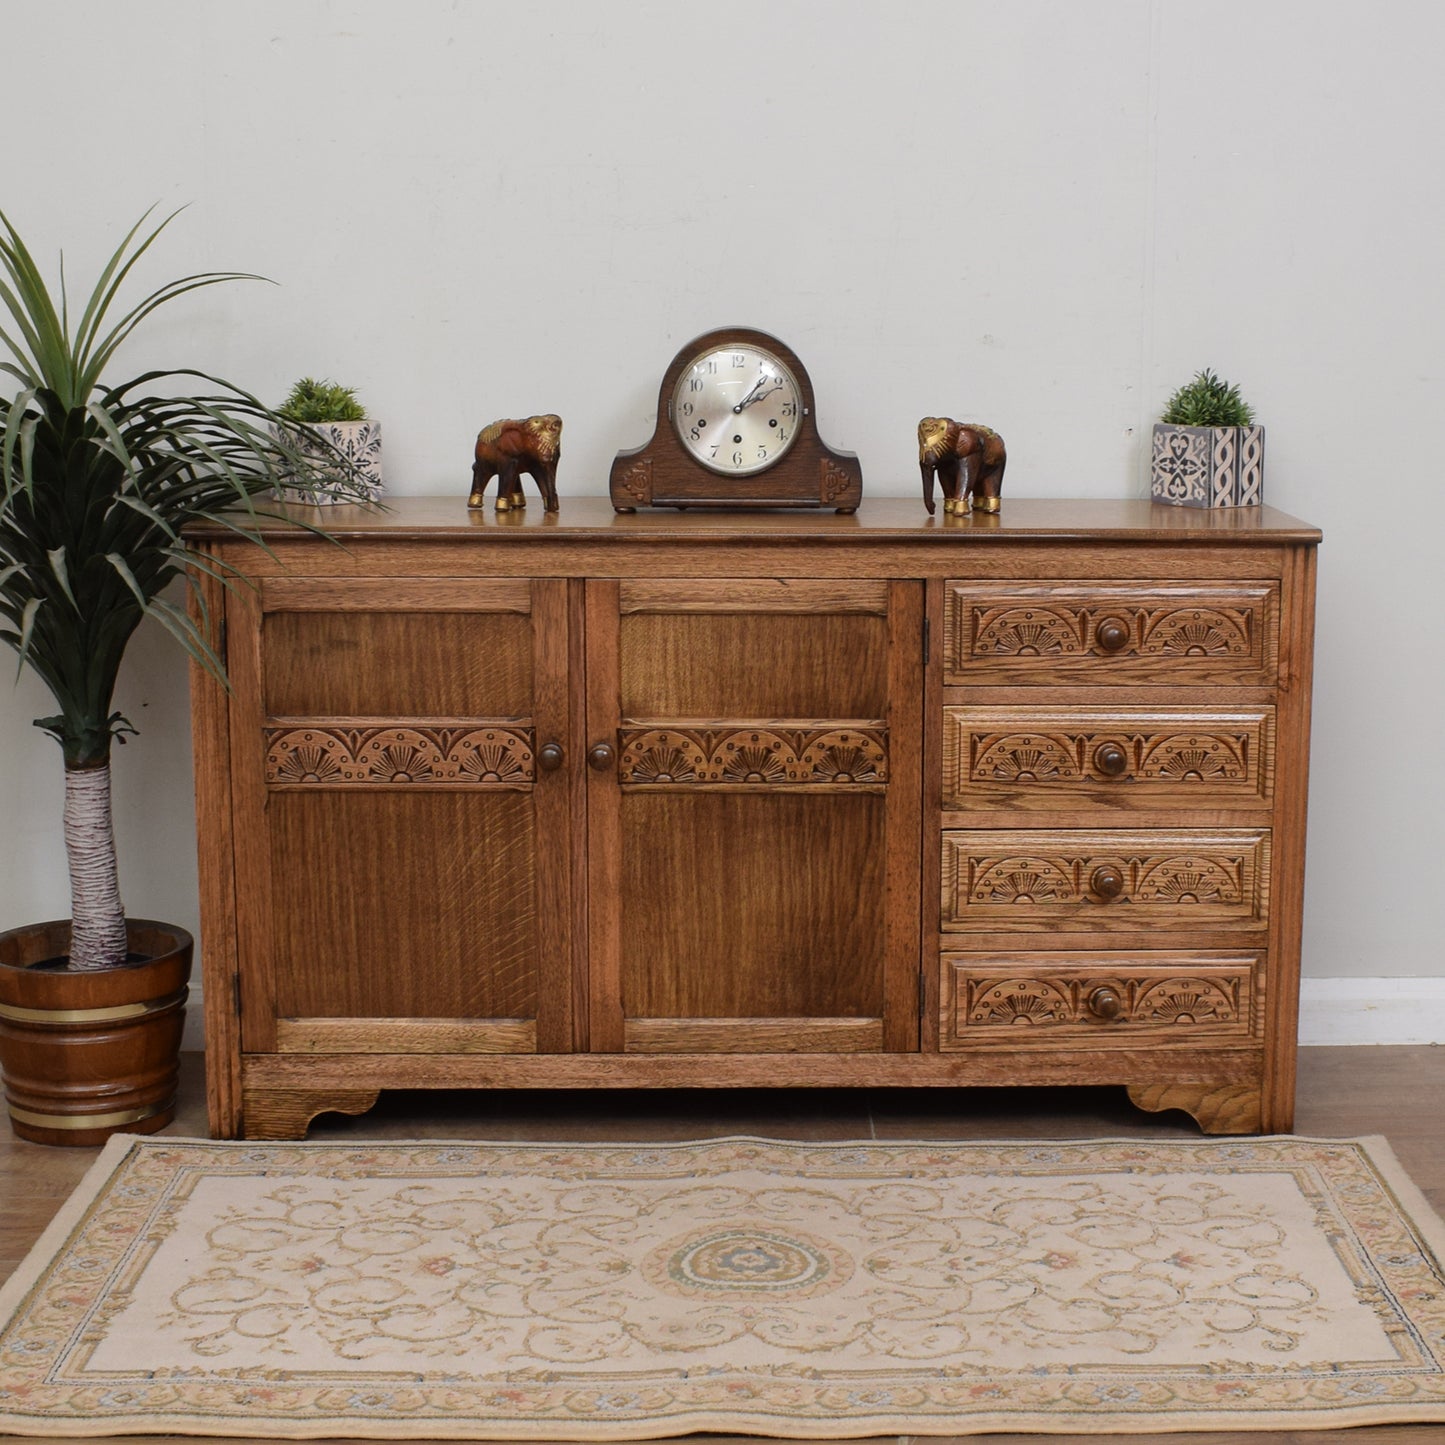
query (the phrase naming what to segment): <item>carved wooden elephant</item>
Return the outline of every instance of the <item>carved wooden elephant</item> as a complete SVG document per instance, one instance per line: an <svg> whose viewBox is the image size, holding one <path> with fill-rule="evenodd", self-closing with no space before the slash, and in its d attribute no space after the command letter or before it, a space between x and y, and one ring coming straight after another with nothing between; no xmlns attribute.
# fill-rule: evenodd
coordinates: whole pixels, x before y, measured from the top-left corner
<svg viewBox="0 0 1445 1445"><path fill-rule="evenodd" d="M506 419L494 422L479 433L476 444L468 508L482 508L485 486L495 476L498 480L496 510L503 511L526 506L520 476L526 472L538 486L547 512L557 512L556 469L560 453L561 418L554 414L546 414L519 420Z"/></svg>
<svg viewBox="0 0 1445 1445"><path fill-rule="evenodd" d="M934 514L934 478L936 474L944 493L944 513L967 514L971 508L982 512L998 512L1000 505L1001 485L1006 462L1005 442L993 429L978 423L960 423L948 418L924 417L918 425L919 456L924 500L928 513Z"/></svg>

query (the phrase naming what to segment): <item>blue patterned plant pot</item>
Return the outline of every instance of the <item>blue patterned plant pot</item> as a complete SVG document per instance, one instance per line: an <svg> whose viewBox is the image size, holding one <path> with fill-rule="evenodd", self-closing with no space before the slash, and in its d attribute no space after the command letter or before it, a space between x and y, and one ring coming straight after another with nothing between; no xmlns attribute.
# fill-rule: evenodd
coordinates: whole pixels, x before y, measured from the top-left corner
<svg viewBox="0 0 1445 1445"><path fill-rule="evenodd" d="M285 500L321 505L358 501L356 486L365 487L366 500L377 501L383 496L381 429L378 421L369 418L357 421L297 424L288 429L297 449L315 461L318 471L306 484L288 484L283 493ZM337 459L337 452L345 458L350 470Z"/></svg>
<svg viewBox="0 0 1445 1445"><path fill-rule="evenodd" d="M1153 427L1151 494L1154 501L1172 505L1202 508L1260 505L1263 500L1264 427L1260 426L1236 427L1202 427L1157 423Z"/></svg>

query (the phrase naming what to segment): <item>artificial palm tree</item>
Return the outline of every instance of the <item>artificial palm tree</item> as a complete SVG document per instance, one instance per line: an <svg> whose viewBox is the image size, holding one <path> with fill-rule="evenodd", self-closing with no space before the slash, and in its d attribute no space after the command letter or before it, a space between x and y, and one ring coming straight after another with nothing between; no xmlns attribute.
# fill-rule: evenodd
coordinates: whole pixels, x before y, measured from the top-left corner
<svg viewBox="0 0 1445 1445"><path fill-rule="evenodd" d="M181 532L187 522L207 518L255 538L258 498L269 498L280 479L313 471L273 412L241 388L194 370L155 370L115 383L102 378L122 343L158 308L196 289L252 277L233 272L202 272L169 282L130 306L119 302L130 272L175 215L147 229L148 211L112 253L77 320L72 321L61 264L58 304L13 224L0 212L1 343L10 356L0 366L19 386L0 411L0 636L48 686L60 711L35 722L62 746L66 782L63 824L73 893L69 968L90 971L125 962L128 933L119 893L111 815L110 758L113 741L133 730L111 704L124 649L143 617L153 618L211 673L223 679L223 666L207 640L207 627L164 593L180 577L200 596Z"/></svg>

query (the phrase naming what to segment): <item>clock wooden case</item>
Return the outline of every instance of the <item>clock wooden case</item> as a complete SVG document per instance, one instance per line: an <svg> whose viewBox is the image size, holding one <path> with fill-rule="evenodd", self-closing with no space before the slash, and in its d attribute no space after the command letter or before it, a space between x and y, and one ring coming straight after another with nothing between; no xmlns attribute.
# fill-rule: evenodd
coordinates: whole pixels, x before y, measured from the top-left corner
<svg viewBox="0 0 1445 1445"><path fill-rule="evenodd" d="M654 434L644 446L618 454L610 473L610 494L615 509L626 512L642 507L737 509L799 507L828 508L847 513L856 510L862 495L861 469L856 455L828 447L819 436L812 382L798 355L776 338L755 329L732 327L705 333L681 349L666 370L660 386Z"/></svg>
<svg viewBox="0 0 1445 1445"><path fill-rule="evenodd" d="M194 699L208 1084L215 1133L295 1138L318 1111L367 1109L380 1089L1123 1084L1144 1108L1185 1108L1209 1131L1289 1130L1293 1105L1316 531L1266 507L1207 513L1134 502L1010 500L999 515L925 517L916 502L868 500L854 514L615 512L608 498L566 498L562 514L467 512L460 498L397 497L387 513L340 507L326 520L345 546L267 523L265 553L215 527L195 530L211 617L224 617L231 694L198 676ZM256 585L223 589L229 567L244 568Z"/></svg>

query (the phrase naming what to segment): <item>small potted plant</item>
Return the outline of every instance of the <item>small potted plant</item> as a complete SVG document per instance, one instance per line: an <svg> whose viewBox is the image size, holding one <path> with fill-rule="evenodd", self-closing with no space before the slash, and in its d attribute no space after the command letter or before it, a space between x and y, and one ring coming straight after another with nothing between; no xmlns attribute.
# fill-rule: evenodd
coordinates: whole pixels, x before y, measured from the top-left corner
<svg viewBox="0 0 1445 1445"><path fill-rule="evenodd" d="M1258 505L1262 502L1264 427L1255 425L1253 409L1241 398L1239 387L1226 382L1206 368L1174 393L1153 429L1151 491L1154 501L1200 508Z"/></svg>
<svg viewBox="0 0 1445 1445"><path fill-rule="evenodd" d="M134 730L111 705L117 675L130 638L145 617L166 628L201 667L225 681L194 569L206 569L182 541L186 523L214 518L259 542L257 500L272 497L283 475L305 475L310 463L277 427L276 413L234 385L193 370L151 371L119 381L107 379L116 351L151 313L190 291L243 277L237 273L201 273L169 282L134 304L117 301L133 268L171 219L145 230L149 211L110 257L84 307L69 305L62 276L58 304L15 227L0 213L0 370L12 384L0 402L0 639L47 684L59 711L35 723L61 745L65 770L64 834L71 879L71 917L0 931L0 1071L15 1132L40 1143L95 1144L118 1129L150 1133L172 1118L192 939L181 927L126 916L119 890L111 807L110 764L112 743ZM169 583L180 580L198 601L192 615L168 596Z"/></svg>
<svg viewBox="0 0 1445 1445"><path fill-rule="evenodd" d="M298 380L277 411L291 425L296 447L310 457L314 466L306 479L290 479L285 490L288 499L317 504L357 501L355 482L362 483L366 500L377 501L383 494L380 423L368 417L354 389L309 377Z"/></svg>

